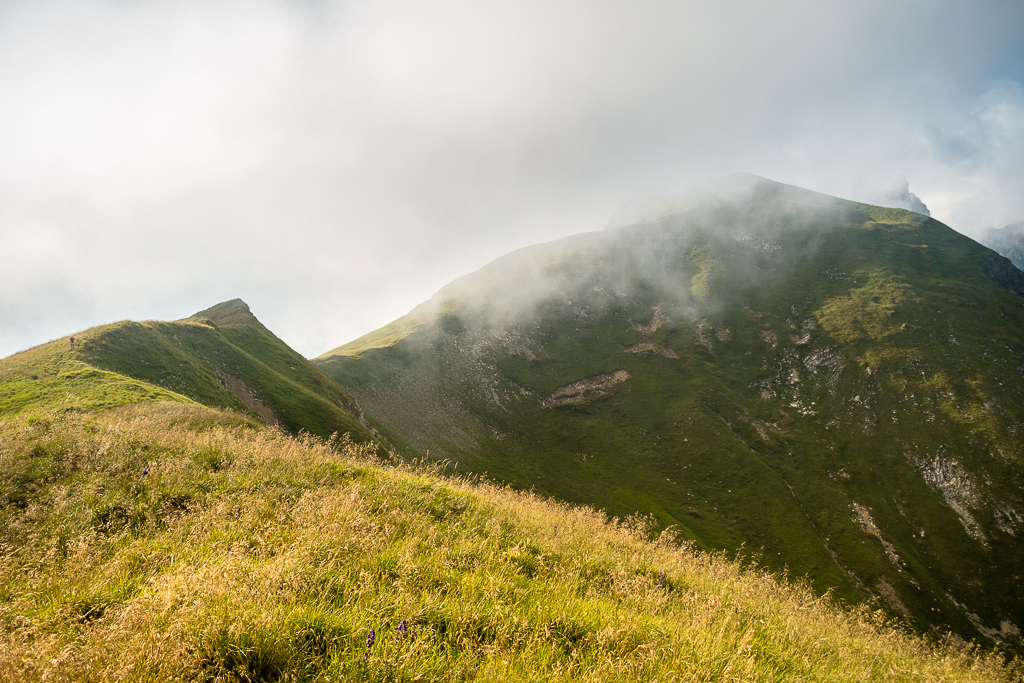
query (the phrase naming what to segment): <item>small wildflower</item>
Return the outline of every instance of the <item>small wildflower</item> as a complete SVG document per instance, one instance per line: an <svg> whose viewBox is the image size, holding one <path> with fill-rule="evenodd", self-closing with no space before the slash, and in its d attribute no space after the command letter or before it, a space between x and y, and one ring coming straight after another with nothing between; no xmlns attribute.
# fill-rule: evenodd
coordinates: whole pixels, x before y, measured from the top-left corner
<svg viewBox="0 0 1024 683"><path fill-rule="evenodd" d="M660 574L659 581L659 587L663 587L664 583L664 581L665 575L663 570Z"/></svg>
<svg viewBox="0 0 1024 683"><path fill-rule="evenodd" d="M147 464L147 465L143 471L142 470L141 476L147 476L150 471L151 465L152 464Z"/></svg>
<svg viewBox="0 0 1024 683"><path fill-rule="evenodd" d="M556 524L554 527L554 537L558 538L557 537L558 533L558 527Z"/></svg>
<svg viewBox="0 0 1024 683"><path fill-rule="evenodd" d="M375 642L376 636L375 630L371 628L367 636L366 641L366 649L362 655L362 659L368 659L370 654L370 650Z"/></svg>
<svg viewBox="0 0 1024 683"><path fill-rule="evenodd" d="M408 633L408 624L407 620L403 619L397 626L397 630L403 639L407 637Z"/></svg>

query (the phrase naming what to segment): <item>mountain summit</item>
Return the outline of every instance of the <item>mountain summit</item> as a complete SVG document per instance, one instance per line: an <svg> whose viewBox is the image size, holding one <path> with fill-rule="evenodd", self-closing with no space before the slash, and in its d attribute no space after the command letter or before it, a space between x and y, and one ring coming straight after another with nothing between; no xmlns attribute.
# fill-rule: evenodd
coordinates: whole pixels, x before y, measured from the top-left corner
<svg viewBox="0 0 1024 683"><path fill-rule="evenodd" d="M516 251L457 281L400 320L313 361L352 392L375 426L402 452L458 462L458 468L624 516L639 513L676 528L700 547L752 555L848 602L871 601L922 630L938 629L1019 649L1024 610L1019 573L1024 557L1017 534L1024 533L1023 424L1024 398L1024 276L1005 259L925 215L852 202L741 173L691 192L630 203L615 214L610 228Z"/></svg>

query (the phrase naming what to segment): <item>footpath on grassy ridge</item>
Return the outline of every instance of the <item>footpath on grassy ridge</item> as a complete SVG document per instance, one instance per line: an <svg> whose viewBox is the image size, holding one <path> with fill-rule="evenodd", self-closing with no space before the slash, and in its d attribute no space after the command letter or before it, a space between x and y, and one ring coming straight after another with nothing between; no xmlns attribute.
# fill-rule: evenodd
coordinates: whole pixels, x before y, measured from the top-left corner
<svg viewBox="0 0 1024 683"><path fill-rule="evenodd" d="M123 321L97 327L76 334L74 348L67 337L0 360L0 414L16 413L29 408L53 405L55 401L66 409L107 408L139 401L164 400L191 402L258 415L262 421L292 433L305 431L325 438L335 432L350 433L357 442L373 440L374 436L356 417L358 408L351 395L263 326L240 299L220 304L181 321Z"/></svg>
<svg viewBox="0 0 1024 683"><path fill-rule="evenodd" d="M29 411L0 418L0 549L0 681L273 681L656 681L1012 681L1022 677L999 656L907 634L868 610L844 611L804 588L679 543L668 532L651 541L646 519L616 521L587 508L553 502L476 480L446 476L436 467L383 464L368 447L344 438L290 437L248 416L181 403L142 403L94 413Z"/></svg>
<svg viewBox="0 0 1024 683"><path fill-rule="evenodd" d="M56 340L0 360L0 416L38 408L88 410L108 408L144 401L166 401L193 403L192 399L159 386L119 374L94 367L81 360L81 347L85 340L92 337L94 330L78 334L78 349L73 349L67 339Z"/></svg>

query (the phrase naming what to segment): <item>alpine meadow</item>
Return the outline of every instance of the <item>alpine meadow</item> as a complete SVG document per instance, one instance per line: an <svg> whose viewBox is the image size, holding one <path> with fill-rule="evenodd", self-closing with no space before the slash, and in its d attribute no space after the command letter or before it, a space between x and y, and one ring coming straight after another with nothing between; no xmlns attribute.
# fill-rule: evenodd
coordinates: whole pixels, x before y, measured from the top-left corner
<svg viewBox="0 0 1024 683"><path fill-rule="evenodd" d="M287 346L237 298L175 322L116 322L0 359L0 681L1022 681L1024 469L1024 274L1005 257L922 214L852 202L741 173L679 195L637 201L618 210L608 228L518 250L448 285L403 318L309 361Z"/></svg>

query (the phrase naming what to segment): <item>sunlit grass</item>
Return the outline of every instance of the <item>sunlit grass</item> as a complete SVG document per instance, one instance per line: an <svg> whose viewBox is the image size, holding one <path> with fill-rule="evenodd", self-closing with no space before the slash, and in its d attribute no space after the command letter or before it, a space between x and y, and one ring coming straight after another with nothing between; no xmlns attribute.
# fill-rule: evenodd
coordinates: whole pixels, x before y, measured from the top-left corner
<svg viewBox="0 0 1024 683"><path fill-rule="evenodd" d="M615 521L589 509L561 504L475 480L446 476L436 467L382 464L369 448L341 439L292 438L235 415L171 403L128 407L93 416L24 416L0 422L0 464L6 475L0 510L0 680L331 680L547 680L626 681L813 680L998 681L1012 678L998 657L950 649L906 635L867 611L844 613L803 587L784 586L771 576L678 544L668 532L651 542L646 520Z"/></svg>
<svg viewBox="0 0 1024 683"><path fill-rule="evenodd" d="M78 336L78 349L71 348L68 340L57 340L28 350L0 361L0 414L10 414L30 409L55 408L85 410L107 408L143 401L178 401L190 404L191 399L164 388L115 373L92 367L81 360L81 347L92 335L90 331Z"/></svg>

